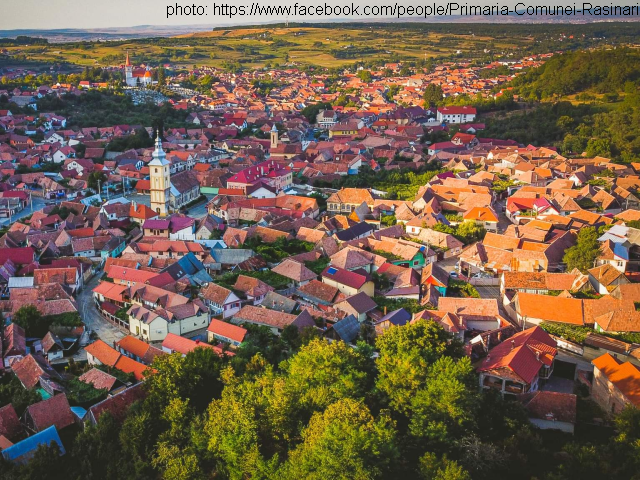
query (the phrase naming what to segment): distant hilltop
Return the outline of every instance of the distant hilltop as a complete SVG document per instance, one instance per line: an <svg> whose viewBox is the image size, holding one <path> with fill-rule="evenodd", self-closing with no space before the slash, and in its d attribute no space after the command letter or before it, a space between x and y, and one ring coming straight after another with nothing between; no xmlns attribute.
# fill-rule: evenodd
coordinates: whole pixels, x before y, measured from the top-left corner
<svg viewBox="0 0 640 480"><path fill-rule="evenodd" d="M143 25L128 27L112 27L89 29L28 29L0 30L0 38L15 38L19 36L38 37L45 38L54 43L58 43L82 41L108 41L127 40L140 38L184 36L191 34L206 32L213 30L258 27L267 25L271 27L280 26L285 27L284 22L280 19L270 21L221 24L177 25ZM307 23L299 23L289 22L288 28L313 26L318 27L329 24L343 24L352 23L365 24L388 23L392 22L397 24L408 23L483 23L506 24L567 23L575 24L613 22L640 22L640 16L605 16L601 17L593 16L561 16L539 15L535 16L511 14L507 16L467 16L455 15L430 17L426 19L420 17L388 18L373 18L359 19L347 18L327 19L321 22Z"/></svg>

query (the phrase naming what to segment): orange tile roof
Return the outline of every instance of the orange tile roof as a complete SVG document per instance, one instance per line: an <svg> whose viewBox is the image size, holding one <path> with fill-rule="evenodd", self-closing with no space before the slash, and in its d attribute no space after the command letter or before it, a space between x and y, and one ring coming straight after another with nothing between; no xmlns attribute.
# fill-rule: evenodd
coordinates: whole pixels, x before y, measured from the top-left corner
<svg viewBox="0 0 640 480"><path fill-rule="evenodd" d="M113 279L124 281L135 282L139 282L143 283L159 275L155 272L151 272L132 268L123 267L112 265L107 271L108 276Z"/></svg>
<svg viewBox="0 0 640 480"><path fill-rule="evenodd" d="M85 351L90 354L98 360L103 364L109 366L114 366L118 360L121 355L115 349L111 347L101 340L98 340L93 343L85 347Z"/></svg>
<svg viewBox="0 0 640 480"><path fill-rule="evenodd" d="M592 363L630 402L636 406L640 406L640 369L629 362L621 363L608 353L606 353L592 361Z"/></svg>
<svg viewBox="0 0 640 480"><path fill-rule="evenodd" d="M123 285L117 285L109 282L103 281L96 286L92 292L100 294L107 298L118 301L122 301L122 295L127 287Z"/></svg>
<svg viewBox="0 0 640 480"><path fill-rule="evenodd" d="M556 297L547 295L541 295L518 292L518 313L523 317L548 321L567 323L575 325L584 325L583 305L582 300L573 298Z"/></svg>
<svg viewBox="0 0 640 480"><path fill-rule="evenodd" d="M243 341L247 333L247 329L216 319L212 319L207 329L208 331L213 333L230 339L234 341L241 342Z"/></svg>
<svg viewBox="0 0 640 480"><path fill-rule="evenodd" d="M130 335L117 342L117 346L126 351L142 359L149 349L149 345L143 341L133 336Z"/></svg>
<svg viewBox="0 0 640 480"><path fill-rule="evenodd" d="M114 366L117 369L126 373L133 373L135 379L139 381L145 378L144 377L143 373L147 368L145 365L130 358L122 354Z"/></svg>
<svg viewBox="0 0 640 480"><path fill-rule="evenodd" d="M468 220L472 220L488 222L498 222L498 218L494 211L489 207L473 207L467 212L463 215L463 219Z"/></svg>

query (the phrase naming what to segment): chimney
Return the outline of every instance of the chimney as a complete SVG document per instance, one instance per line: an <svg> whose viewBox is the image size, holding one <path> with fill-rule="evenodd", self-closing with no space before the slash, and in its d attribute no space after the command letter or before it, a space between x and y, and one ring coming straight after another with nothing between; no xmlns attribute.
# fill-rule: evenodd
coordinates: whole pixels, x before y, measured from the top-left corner
<svg viewBox="0 0 640 480"><path fill-rule="evenodd" d="M515 340L512 339L511 342L511 349L513 350L515 347Z"/></svg>
<svg viewBox="0 0 640 480"><path fill-rule="evenodd" d="M384 310L384 314L386 317L387 312L387 308L385 305Z"/></svg>
<svg viewBox="0 0 640 480"><path fill-rule="evenodd" d="M536 351L536 360L540 361L540 352L538 351Z"/></svg>

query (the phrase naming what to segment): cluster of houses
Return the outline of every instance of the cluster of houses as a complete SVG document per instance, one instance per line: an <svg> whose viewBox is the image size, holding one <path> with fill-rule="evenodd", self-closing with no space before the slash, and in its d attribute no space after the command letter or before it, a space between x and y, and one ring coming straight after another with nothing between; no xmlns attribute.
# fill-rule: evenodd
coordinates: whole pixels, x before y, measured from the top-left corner
<svg viewBox="0 0 640 480"><path fill-rule="evenodd" d="M36 389L43 399L19 413L11 404L0 407L0 451L7 460L25 463L39 445L57 442L63 454L66 433L96 422L105 411L121 422L128 406L145 395L142 386L156 357L204 348L232 357L258 326L280 336L285 330L309 331L330 341L370 341L390 330L426 320L435 322L460 341L477 368L479 389L492 389L522 402L535 426L572 432L576 421L576 396L553 389L559 371L570 381L583 382L604 411L615 414L627 405L640 406L640 352L620 336L640 333L640 196L640 164L619 165L605 158L565 158L554 149L482 137L474 107L422 108L422 92L428 83L440 84L445 96L485 92L509 78L479 79L477 67L440 65L435 72L395 78L401 65L384 65L393 75L377 75L369 84L352 74L344 74L340 87L361 92L347 97L357 106L321 110L311 122L301 114L304 104L335 101L321 79L293 70L221 75L210 95L198 95L173 105L185 109L190 128L167 129L150 147L122 152L106 152L107 143L151 128L132 124L95 128L67 128L66 119L50 113L0 111L0 171L0 214L12 218L0 237L0 310L3 316L0 374L15 376L25 389ZM367 168L375 171L420 168L430 164L442 169L411 198L393 199L372 188L321 188L319 182L338 182ZM586 271L566 268L565 252L576 244L580 230L591 226L597 231L598 253ZM90 315L118 330L121 337L112 342L90 339L83 324L65 328L59 320ZM41 339L30 336L13 319L23 305L32 305L52 323ZM592 328L583 345L549 333L548 324ZM266 75L283 84L260 99L250 81ZM58 200L25 217L18 214L34 196ZM86 358L85 372L76 377L60 367L77 354ZM101 394L79 401L72 384L90 384ZM448 131L455 123L456 131L447 142L421 143L423 136ZM592 362L592 371L559 355L560 350ZM466 226L480 227L481 239L456 234ZM32 96L60 94L68 88L40 89ZM539 57L510 66L513 71L539 63ZM121 190L134 194L108 199L98 194ZM46 161L59 165L56 173L38 171ZM402 86L391 100L385 94L390 84ZM96 171L104 174L98 187L94 185ZM200 201L203 212L188 211ZM24 92L11 91L11 101ZM77 302L89 292L90 302ZM481 298L468 293L477 287Z"/></svg>

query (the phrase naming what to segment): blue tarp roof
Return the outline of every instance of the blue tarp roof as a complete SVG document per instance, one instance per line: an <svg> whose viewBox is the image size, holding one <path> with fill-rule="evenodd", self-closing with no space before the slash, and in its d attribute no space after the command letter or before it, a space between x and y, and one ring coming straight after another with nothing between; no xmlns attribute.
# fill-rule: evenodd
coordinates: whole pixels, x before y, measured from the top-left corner
<svg viewBox="0 0 640 480"><path fill-rule="evenodd" d="M74 407L70 407L70 409L74 415L75 415L80 419L82 420L86 414L87 412L87 410L81 407L75 406Z"/></svg>
<svg viewBox="0 0 640 480"><path fill-rule="evenodd" d="M25 439L2 451L2 454L6 460L21 463L27 463L40 445L49 445L52 443L57 443L59 447L61 456L66 453L55 426L52 426L32 436Z"/></svg>

